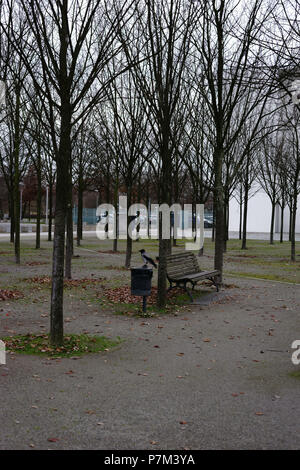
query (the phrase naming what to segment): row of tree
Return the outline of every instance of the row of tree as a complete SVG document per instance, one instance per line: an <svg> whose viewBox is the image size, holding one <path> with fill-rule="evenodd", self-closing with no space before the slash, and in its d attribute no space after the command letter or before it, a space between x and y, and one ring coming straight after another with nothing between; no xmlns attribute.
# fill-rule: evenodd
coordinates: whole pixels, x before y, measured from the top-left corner
<svg viewBox="0 0 300 470"><path fill-rule="evenodd" d="M70 277L73 246L72 207L72 187L77 185L79 214L82 213L82 194L92 180L97 188L105 181L108 196L112 191L115 204L120 186L125 185L129 206L133 198L133 188L138 188L136 198L141 201L155 186L157 203L171 205L179 200L187 180L192 186L192 203L205 203L212 193L215 219L215 268L220 270L222 281L223 259L228 233L229 200L238 186L244 206L244 237L246 232L247 203L255 176L259 173L261 183L273 201L272 175L276 175L276 203L278 199L278 178L282 177L280 199L282 205L290 204L292 216L291 231L293 240L299 188L298 111L294 106L292 116L285 97L291 95L290 82L297 75L299 55L299 1L189 0L26 0L0 0L0 74L7 87L7 104L1 115L1 169L11 196L10 206L16 261L20 263L20 210L19 185L29 160L34 164L38 181L38 208L40 204L43 178L56 190L51 303L51 342L60 345L63 339L63 277ZM171 241L159 237L158 306L163 307L166 301L166 257L171 249ZM127 266L130 262L132 240L127 241ZM78 227L78 244L83 234L80 214Z"/></svg>

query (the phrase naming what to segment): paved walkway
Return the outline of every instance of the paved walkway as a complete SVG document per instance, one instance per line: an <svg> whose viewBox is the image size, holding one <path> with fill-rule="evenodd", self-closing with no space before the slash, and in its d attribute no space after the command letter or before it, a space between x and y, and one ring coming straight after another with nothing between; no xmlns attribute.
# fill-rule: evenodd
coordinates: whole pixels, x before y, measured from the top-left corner
<svg viewBox="0 0 300 470"><path fill-rule="evenodd" d="M240 287L228 289L208 305L194 305L188 313L144 319L105 315L93 305L87 314L77 314L75 309L66 323L66 332L85 331L113 336L119 335L126 340L118 349L103 354L86 356L79 359L50 360L21 355L9 356L6 365L0 366L1 411L0 449L152 449L157 451L163 449L300 449L300 379L289 375L300 369L291 362L291 343L300 337L300 287L260 281L235 280L227 278L227 282L236 284ZM49 319L33 313L27 317L17 314L7 317L3 306L0 329L1 336L17 328L18 332L39 331L41 324L48 325ZM65 309L70 312L70 306L66 304Z"/></svg>

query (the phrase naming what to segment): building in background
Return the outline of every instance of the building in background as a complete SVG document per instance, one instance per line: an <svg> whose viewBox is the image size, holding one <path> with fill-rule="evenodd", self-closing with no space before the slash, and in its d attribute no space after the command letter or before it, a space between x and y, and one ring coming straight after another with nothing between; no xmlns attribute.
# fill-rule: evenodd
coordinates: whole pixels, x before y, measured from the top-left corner
<svg viewBox="0 0 300 470"><path fill-rule="evenodd" d="M270 231L272 206L269 198L263 189L259 189L249 200L248 205L247 232L250 233L256 232L261 233L269 233ZM240 223L240 206L238 201L233 197L230 202L229 207L229 231L238 232ZM280 233L281 221L281 210L278 204L275 213L274 233ZM284 213L284 232L289 234L289 224L290 216L288 207L286 207ZM296 233L300 233L300 210L297 211L296 228ZM300 208L300 196L298 199L298 208Z"/></svg>

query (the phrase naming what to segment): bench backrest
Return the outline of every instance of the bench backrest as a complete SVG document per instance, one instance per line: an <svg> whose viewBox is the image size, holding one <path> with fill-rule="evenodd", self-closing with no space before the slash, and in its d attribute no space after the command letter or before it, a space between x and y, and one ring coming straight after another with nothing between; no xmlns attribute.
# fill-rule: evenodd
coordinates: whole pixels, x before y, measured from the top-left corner
<svg viewBox="0 0 300 470"><path fill-rule="evenodd" d="M167 275L171 278L175 278L185 274L195 274L202 270L200 270L196 257L193 252L187 251L183 251L185 252L181 252L167 256Z"/></svg>

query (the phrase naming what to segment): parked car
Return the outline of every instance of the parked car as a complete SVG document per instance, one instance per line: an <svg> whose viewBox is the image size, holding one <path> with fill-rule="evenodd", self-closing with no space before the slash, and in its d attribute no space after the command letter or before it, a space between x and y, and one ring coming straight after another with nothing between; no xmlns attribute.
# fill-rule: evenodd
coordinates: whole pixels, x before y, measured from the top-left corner
<svg viewBox="0 0 300 470"><path fill-rule="evenodd" d="M107 216L106 213L103 213L97 216L96 217L96 223L98 223L102 220L101 219ZM110 213L109 215L108 213L108 220L109 222L113 222L114 216L114 215Z"/></svg>
<svg viewBox="0 0 300 470"><path fill-rule="evenodd" d="M213 226L213 220L209 219L205 217L204 220L204 228L212 228Z"/></svg>

